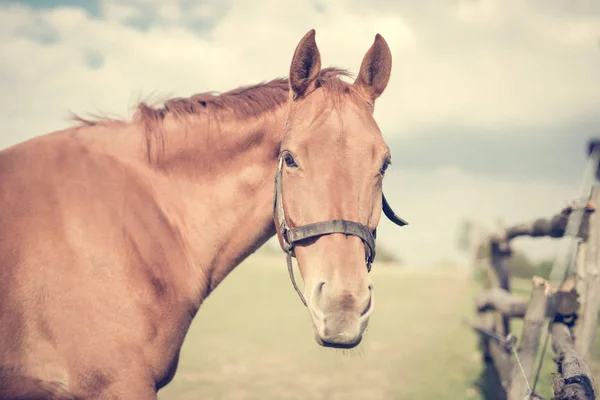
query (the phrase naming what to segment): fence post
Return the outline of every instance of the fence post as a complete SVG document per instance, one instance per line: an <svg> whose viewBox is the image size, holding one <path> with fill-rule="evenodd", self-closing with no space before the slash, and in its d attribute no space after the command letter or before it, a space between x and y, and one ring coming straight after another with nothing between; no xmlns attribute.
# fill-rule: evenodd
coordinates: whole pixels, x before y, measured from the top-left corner
<svg viewBox="0 0 600 400"><path fill-rule="evenodd" d="M509 241L503 237L499 237L491 240L491 264L497 280L497 287L510 293L510 275L509 264L512 253L512 249ZM510 317L498 313L499 322L496 325L499 330L497 333L506 336L510 331Z"/></svg>
<svg viewBox="0 0 600 400"><path fill-rule="evenodd" d="M517 352L520 362L514 363L511 375L511 383L508 395L508 400L521 400L528 397L530 387L528 386L533 374L533 368L535 359L538 351L542 326L547 313L547 305L550 292L550 286L548 282L540 277L534 276L530 298L524 319L521 342Z"/></svg>
<svg viewBox="0 0 600 400"><path fill-rule="evenodd" d="M579 282L577 287L582 289L582 293L579 293L581 306L578 320L574 331L575 335L575 349L589 364L589 352L593 345L597 325L598 313L598 309L600 301L600 267L599 263L600 251L600 212L595 212L590 215L588 229L587 242L582 250L585 250L583 266L583 282ZM591 199L594 205L600 204L600 186L596 185L592 189Z"/></svg>

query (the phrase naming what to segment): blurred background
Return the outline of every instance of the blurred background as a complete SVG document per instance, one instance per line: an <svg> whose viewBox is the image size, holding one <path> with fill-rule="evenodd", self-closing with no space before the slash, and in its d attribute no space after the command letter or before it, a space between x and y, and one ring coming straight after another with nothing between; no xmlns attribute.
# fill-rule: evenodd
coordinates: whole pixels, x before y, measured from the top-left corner
<svg viewBox="0 0 600 400"><path fill-rule="evenodd" d="M424 0L420 1L230 0L0 0L0 148L69 126L70 111L84 115L102 113L129 118L136 102L227 90L287 75L294 48L308 30L315 27L323 65L336 65L356 72L376 33L382 34L392 49L393 67L389 86L375 106L376 118L392 151L393 162L383 185L389 202L411 225L399 229L383 218L378 235L379 262L373 273L378 299L369 334L360 350L345 354L318 349L311 336L308 317L287 279L283 256L274 240L230 275L203 306L185 344L179 374L160 399L304 399L481 398L478 380L482 373L474 335L460 323L461 316L470 314L473 282L469 272L465 228L470 223L482 232L555 214L576 196L586 160L585 141L600 132L600 2L594 0ZM555 239L521 239L514 243L527 277L546 266L555 254Z"/></svg>

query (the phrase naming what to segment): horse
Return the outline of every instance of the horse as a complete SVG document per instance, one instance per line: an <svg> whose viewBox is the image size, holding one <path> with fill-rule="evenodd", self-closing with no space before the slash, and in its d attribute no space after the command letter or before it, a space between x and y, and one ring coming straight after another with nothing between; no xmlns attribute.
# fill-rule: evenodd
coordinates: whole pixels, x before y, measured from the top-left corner
<svg viewBox="0 0 600 400"><path fill-rule="evenodd" d="M203 301L236 266L276 234L286 258L292 282L311 317L316 342L324 347L351 348L359 344L374 307L373 287L368 273L375 256L375 237L382 210L398 225L407 224L389 208L382 191L382 180L392 157L373 115L375 100L384 92L391 74L391 52L384 38L377 33L353 82L349 71L334 67L322 68L313 28L299 41L292 58L288 77L242 87L221 94L204 93L185 98L171 98L159 105L139 103L130 121L99 116L85 118L75 115L72 127L28 140L0 151L0 399L157 399L157 392L174 378L184 337ZM299 290L292 273L292 258L296 259L305 290Z"/></svg>

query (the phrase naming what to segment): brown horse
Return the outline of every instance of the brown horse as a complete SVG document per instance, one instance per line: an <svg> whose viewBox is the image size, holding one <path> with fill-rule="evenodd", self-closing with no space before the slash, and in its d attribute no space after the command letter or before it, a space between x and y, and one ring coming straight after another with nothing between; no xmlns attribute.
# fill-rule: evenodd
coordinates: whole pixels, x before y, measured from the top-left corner
<svg viewBox="0 0 600 400"><path fill-rule="evenodd" d="M375 255L374 234L382 209L399 225L405 224L390 211L382 195L382 179L391 156L373 117L373 105L389 81L392 54L380 34L366 54L354 84L340 80L345 71L322 67L313 29L300 41L292 60L289 77L216 95L202 94L186 99L171 99L160 109L141 103L132 122L105 119L83 120L75 127L29 140L0 152L0 399L156 399L157 391L173 378L186 331L203 301L231 270L276 233L290 260L296 256L305 287L300 295L311 315L317 340L323 346L352 347L359 343L374 305L368 271Z"/></svg>

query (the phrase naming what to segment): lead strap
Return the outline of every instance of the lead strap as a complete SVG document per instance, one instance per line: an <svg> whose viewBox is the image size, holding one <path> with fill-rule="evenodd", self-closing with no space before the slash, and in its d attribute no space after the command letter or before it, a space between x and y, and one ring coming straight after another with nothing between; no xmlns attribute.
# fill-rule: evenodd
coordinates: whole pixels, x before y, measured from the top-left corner
<svg viewBox="0 0 600 400"><path fill-rule="evenodd" d="M287 252L286 258L287 262L288 270L292 284L298 295L305 306L308 307L305 299L296 282L293 271L292 257L291 252Z"/></svg>

